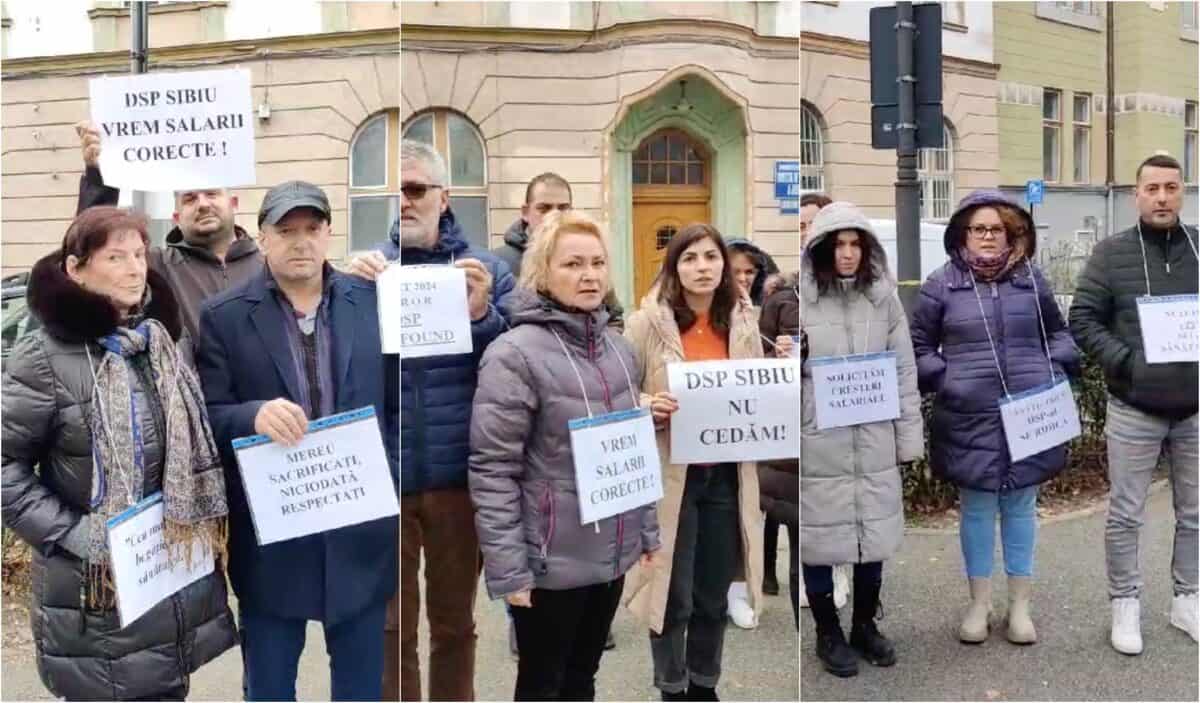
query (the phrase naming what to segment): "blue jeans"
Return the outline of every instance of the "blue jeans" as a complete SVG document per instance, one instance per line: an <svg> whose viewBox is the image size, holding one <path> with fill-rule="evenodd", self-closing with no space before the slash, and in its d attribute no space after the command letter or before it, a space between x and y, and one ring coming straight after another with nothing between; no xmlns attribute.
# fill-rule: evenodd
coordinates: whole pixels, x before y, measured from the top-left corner
<svg viewBox="0 0 1200 703"><path fill-rule="evenodd" d="M960 541L968 578L990 578L992 574L995 540L995 517L1000 512L1001 534L1005 569L1008 576L1029 577L1033 575L1033 569L1037 527L1036 505L1037 501L1037 486L1001 493L961 488L961 507Z"/></svg>
<svg viewBox="0 0 1200 703"><path fill-rule="evenodd" d="M286 618L254 612L241 606L239 612L247 701L296 701L295 685L299 659L305 644L307 620ZM324 628L326 646L330 659L331 685L331 701L381 701L384 657L384 632L387 602L381 602L373 605L352 619Z"/></svg>

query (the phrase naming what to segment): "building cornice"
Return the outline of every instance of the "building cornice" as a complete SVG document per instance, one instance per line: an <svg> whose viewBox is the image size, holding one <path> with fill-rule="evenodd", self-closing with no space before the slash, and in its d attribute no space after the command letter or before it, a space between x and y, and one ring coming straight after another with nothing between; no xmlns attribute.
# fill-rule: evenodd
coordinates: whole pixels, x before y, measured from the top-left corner
<svg viewBox="0 0 1200 703"><path fill-rule="evenodd" d="M468 27L437 25L402 24L401 41L403 50L438 49L479 50L483 49L508 50L568 48L574 53L599 52L631 44L677 42L706 42L738 46L751 53L781 58L796 58L799 54L799 40L795 37L764 36L744 25L716 20L703 20L688 18L663 18L651 20L625 22L600 28L595 31L582 29L551 29L508 27Z"/></svg>
<svg viewBox="0 0 1200 703"><path fill-rule="evenodd" d="M856 58L869 61L870 51L868 42L860 40L805 31L801 33L802 50L806 52L828 54ZM943 71L950 73L995 80L998 76L999 64L971 59L943 55Z"/></svg>
<svg viewBox="0 0 1200 703"><path fill-rule="evenodd" d="M150 15L195 11L210 8L224 8L228 6L228 0L217 0L215 1L179 2L164 4L152 4L147 8ZM130 9L127 5L120 7L97 7L88 10L88 16L92 19L103 17L130 17Z"/></svg>
<svg viewBox="0 0 1200 703"><path fill-rule="evenodd" d="M264 38L255 38L151 48L148 59L149 66L197 63L241 57L247 60L254 60L269 56L273 58L287 58L289 54L300 54L339 49L378 49L378 53L398 53L397 30L390 28ZM126 72L129 64L129 50L35 57L9 58L4 59L2 78L9 79L60 73L100 73L112 71Z"/></svg>

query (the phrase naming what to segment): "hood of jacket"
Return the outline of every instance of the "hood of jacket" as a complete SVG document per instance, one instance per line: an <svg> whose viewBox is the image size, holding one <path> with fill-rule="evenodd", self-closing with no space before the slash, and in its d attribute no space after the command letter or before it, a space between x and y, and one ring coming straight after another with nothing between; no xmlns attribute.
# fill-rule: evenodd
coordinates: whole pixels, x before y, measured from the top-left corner
<svg viewBox="0 0 1200 703"><path fill-rule="evenodd" d="M176 225L167 235L165 239L165 247L178 250L190 256L206 260L217 265L223 263L208 249L194 245L186 241L180 228ZM235 240L230 246L225 258L225 264L250 256L257 254L260 250L256 241L240 225L235 225Z"/></svg>
<svg viewBox="0 0 1200 703"><path fill-rule="evenodd" d="M118 311L106 297L86 290L71 279L63 269L61 251L55 251L37 262L30 273L27 299L30 309L51 336L68 343L82 343L98 339L116 330L121 321ZM148 269L147 277L150 299L142 315L160 321L176 342L180 339L183 329L179 306L170 285L153 269Z"/></svg>
<svg viewBox="0 0 1200 703"><path fill-rule="evenodd" d="M517 218L506 231L503 238L505 243L513 247L519 251L524 252L528 245L529 239L529 232L528 223L522 218Z"/></svg>
<svg viewBox="0 0 1200 703"><path fill-rule="evenodd" d="M835 202L821 209L814 220L802 254L801 270L797 274L802 299L807 303L816 304L819 291L814 271L812 257L814 248L830 236L840 231L850 229L863 234L868 246L868 258L876 279L863 294L876 306L896 289L896 282L888 266L887 256L868 218L857 207L845 202Z"/></svg>
<svg viewBox="0 0 1200 703"><path fill-rule="evenodd" d="M762 304L762 292L767 277L778 273L779 269L773 258L762 248L745 238L727 239L726 245L731 251L748 255L756 262L757 274L751 286L750 296L755 305Z"/></svg>
<svg viewBox="0 0 1200 703"><path fill-rule="evenodd" d="M1026 222L1028 233L1025 257L1030 260L1034 260L1036 252L1037 240L1036 228L1032 217L1028 211L999 190L989 189L980 189L969 194L960 201L948 223L944 235L944 247L947 254L957 267L966 269L966 264L962 259L960 251L965 242L966 229L971 213L980 207L1002 205L1010 206L1020 213Z"/></svg>
<svg viewBox="0 0 1200 703"><path fill-rule="evenodd" d="M439 219L438 239L433 248L401 247L399 240L399 228L395 229L395 238L390 240L395 249L383 251L388 260L395 259L397 253L403 264L419 264L444 263L465 253L468 249L469 245L455 216L448 206Z"/></svg>
<svg viewBox="0 0 1200 703"><path fill-rule="evenodd" d="M564 333L563 341L584 345L602 331L609 322L610 314L606 306L602 305L591 312L566 307L548 296L519 287L514 290L509 299L509 324L514 328L526 324L545 326L554 326Z"/></svg>

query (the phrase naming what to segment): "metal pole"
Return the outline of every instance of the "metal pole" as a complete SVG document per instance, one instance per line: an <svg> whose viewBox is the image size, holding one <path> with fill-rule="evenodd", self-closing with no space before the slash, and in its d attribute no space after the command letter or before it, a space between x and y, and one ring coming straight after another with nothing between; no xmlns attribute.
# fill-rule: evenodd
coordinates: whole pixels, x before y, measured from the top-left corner
<svg viewBox="0 0 1200 703"><path fill-rule="evenodd" d="M146 2L142 0L136 0L130 3L131 31L130 73L141 74L147 72L148 44L148 12ZM146 193L142 191L131 191L133 209L142 212L146 212Z"/></svg>
<svg viewBox="0 0 1200 703"><path fill-rule="evenodd" d="M897 2L897 56L899 124L898 129L898 167L895 188L897 239L897 276L899 283L899 294L906 311L912 312L920 286L920 209L917 161L915 86L915 29L912 2Z"/></svg>

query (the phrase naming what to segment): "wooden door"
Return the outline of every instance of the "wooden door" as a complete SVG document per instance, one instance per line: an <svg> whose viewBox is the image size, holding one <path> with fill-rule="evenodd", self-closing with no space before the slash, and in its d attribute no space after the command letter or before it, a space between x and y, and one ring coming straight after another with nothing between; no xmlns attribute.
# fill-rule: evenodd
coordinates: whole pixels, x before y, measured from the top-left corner
<svg viewBox="0 0 1200 703"><path fill-rule="evenodd" d="M662 265L670 239L689 224L709 221L707 193L702 200L639 201L635 199L633 225L635 264L635 297L632 307L639 307L642 299L652 284Z"/></svg>

